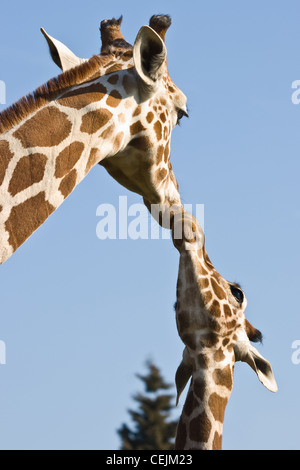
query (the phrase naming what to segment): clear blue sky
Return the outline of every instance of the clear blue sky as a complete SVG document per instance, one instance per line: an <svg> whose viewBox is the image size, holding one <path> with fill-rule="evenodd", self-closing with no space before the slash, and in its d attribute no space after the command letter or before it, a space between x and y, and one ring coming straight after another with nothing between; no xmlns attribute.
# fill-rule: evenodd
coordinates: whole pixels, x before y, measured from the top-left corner
<svg viewBox="0 0 300 470"><path fill-rule="evenodd" d="M79 56L88 57L99 51L99 21L123 14L123 35L132 43L140 27L148 22L151 14L170 13L174 20L167 36L168 62L171 77L188 97L190 119L174 130L172 140L172 161L184 203L205 205L206 248L215 266L226 279L241 282L248 299L247 318L264 333L264 344L258 348L272 364L279 388L276 396L263 388L247 364L236 364L234 390L225 413L224 449L299 449L300 367L292 363L292 343L300 337L299 302L299 260L300 220L299 193L300 106L292 103L292 82L300 79L300 53L299 2L263 1L241 2L237 0L204 2L170 0L134 1L53 1L49 4L29 0L25 2L4 2L1 8L0 53L0 77L7 85L7 105L59 73L50 58L40 27L64 42ZM179 256L169 240L99 240L96 236L96 210L100 203L118 204L118 197L127 195L129 204L141 202L141 198L120 186L101 168L96 167L60 208L0 270L1 309L0 316L0 340L6 342L8 363L0 368L0 449L118 449L120 442L115 430L128 418L127 409L134 406L132 395L141 388L135 373L143 373L145 360L150 357L160 367L165 378L172 383L184 347L177 335L173 310Z"/></svg>

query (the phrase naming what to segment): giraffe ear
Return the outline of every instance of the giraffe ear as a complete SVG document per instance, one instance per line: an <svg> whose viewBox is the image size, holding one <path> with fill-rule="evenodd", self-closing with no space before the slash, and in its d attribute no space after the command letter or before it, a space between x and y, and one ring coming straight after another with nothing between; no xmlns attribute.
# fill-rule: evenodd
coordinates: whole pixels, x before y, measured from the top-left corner
<svg viewBox="0 0 300 470"><path fill-rule="evenodd" d="M180 397L182 393L185 388L188 381L192 375L192 371L193 371L187 348L185 348L183 354L183 359L178 368L176 372L175 379L176 387L177 391L176 406L178 405Z"/></svg>
<svg viewBox="0 0 300 470"><path fill-rule="evenodd" d="M165 62L167 54L166 48L164 43L160 36L149 26L143 26L140 30L136 38L133 48L133 53L134 63L137 73L145 86L150 92L154 89L165 70Z"/></svg>
<svg viewBox="0 0 300 470"><path fill-rule="evenodd" d="M72 68L77 66L86 61L86 59L82 59L78 57L67 47L64 44L50 36L42 27L41 31L45 38L48 44L51 56L56 65L61 68L63 72L64 72Z"/></svg>
<svg viewBox="0 0 300 470"><path fill-rule="evenodd" d="M248 363L250 366L256 373L259 379L264 386L269 390L276 393L278 389L271 365L258 351L255 347L250 344L250 342L244 341L240 341L235 345L234 349L236 361L242 361Z"/></svg>
<svg viewBox="0 0 300 470"><path fill-rule="evenodd" d="M178 405L180 397L182 393L185 388L188 381L192 375L192 369L189 367L182 361L178 368L176 372L175 379L176 387L177 391L176 406Z"/></svg>

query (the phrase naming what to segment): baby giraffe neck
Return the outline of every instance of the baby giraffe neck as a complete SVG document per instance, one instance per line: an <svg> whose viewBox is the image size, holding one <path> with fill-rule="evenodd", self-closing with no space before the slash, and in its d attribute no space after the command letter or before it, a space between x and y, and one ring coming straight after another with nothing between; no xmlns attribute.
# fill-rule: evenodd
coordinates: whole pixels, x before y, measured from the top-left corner
<svg viewBox="0 0 300 470"><path fill-rule="evenodd" d="M222 450L222 440L224 416L227 403L231 393L233 385L233 367L230 359L230 355L223 355L222 360L216 361L218 353L221 359L221 354L215 351L213 360L209 360L207 356L202 353L198 354L196 359L198 366L194 370L187 396L178 426L175 445L175 449L180 450L188 449L209 450ZM203 365L199 368L200 363Z"/></svg>

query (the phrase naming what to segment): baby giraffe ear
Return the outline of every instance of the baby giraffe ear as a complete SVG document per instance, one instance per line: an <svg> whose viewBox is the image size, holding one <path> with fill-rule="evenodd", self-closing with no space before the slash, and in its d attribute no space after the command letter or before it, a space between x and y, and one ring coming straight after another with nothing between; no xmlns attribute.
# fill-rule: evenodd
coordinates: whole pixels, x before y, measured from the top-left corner
<svg viewBox="0 0 300 470"><path fill-rule="evenodd" d="M189 358L188 352L186 348L185 349L183 353L183 359L178 368L176 372L175 379L176 387L177 391L176 406L178 405L180 397L182 393L185 388L188 381L192 375L193 370Z"/></svg>
<svg viewBox="0 0 300 470"><path fill-rule="evenodd" d="M238 341L235 346L234 349L236 361L242 361L248 363L250 366L256 373L259 379L264 386L269 390L276 393L278 389L272 369L271 365L258 351L258 350L247 341Z"/></svg>
<svg viewBox="0 0 300 470"><path fill-rule="evenodd" d="M61 68L63 72L64 72L72 68L77 66L86 61L86 59L82 59L78 57L67 47L64 44L50 36L42 27L41 31L45 38L48 44L50 53L53 60L57 66Z"/></svg>
<svg viewBox="0 0 300 470"><path fill-rule="evenodd" d="M143 26L140 30L136 38L133 48L133 56L135 68L145 88L150 91L154 90L163 74L165 69L165 62L167 54L165 45L161 37L149 26Z"/></svg>

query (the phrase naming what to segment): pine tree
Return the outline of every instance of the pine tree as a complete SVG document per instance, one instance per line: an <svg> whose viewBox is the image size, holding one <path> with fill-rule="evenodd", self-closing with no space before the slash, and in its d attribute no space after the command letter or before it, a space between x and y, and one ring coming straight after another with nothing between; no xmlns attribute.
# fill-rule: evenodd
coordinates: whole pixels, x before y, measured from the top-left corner
<svg viewBox="0 0 300 470"><path fill-rule="evenodd" d="M149 360L146 364L149 373L145 376L137 374L137 376L144 384L146 394L138 393L133 397L139 406L137 411L130 410L128 411L134 424L134 429L132 430L125 424L117 431L122 441L122 450L173 450L174 444L173 445L177 425L177 421L170 420L171 410L173 409L172 400L174 403L174 395L165 393L173 386L164 381L158 368Z"/></svg>

